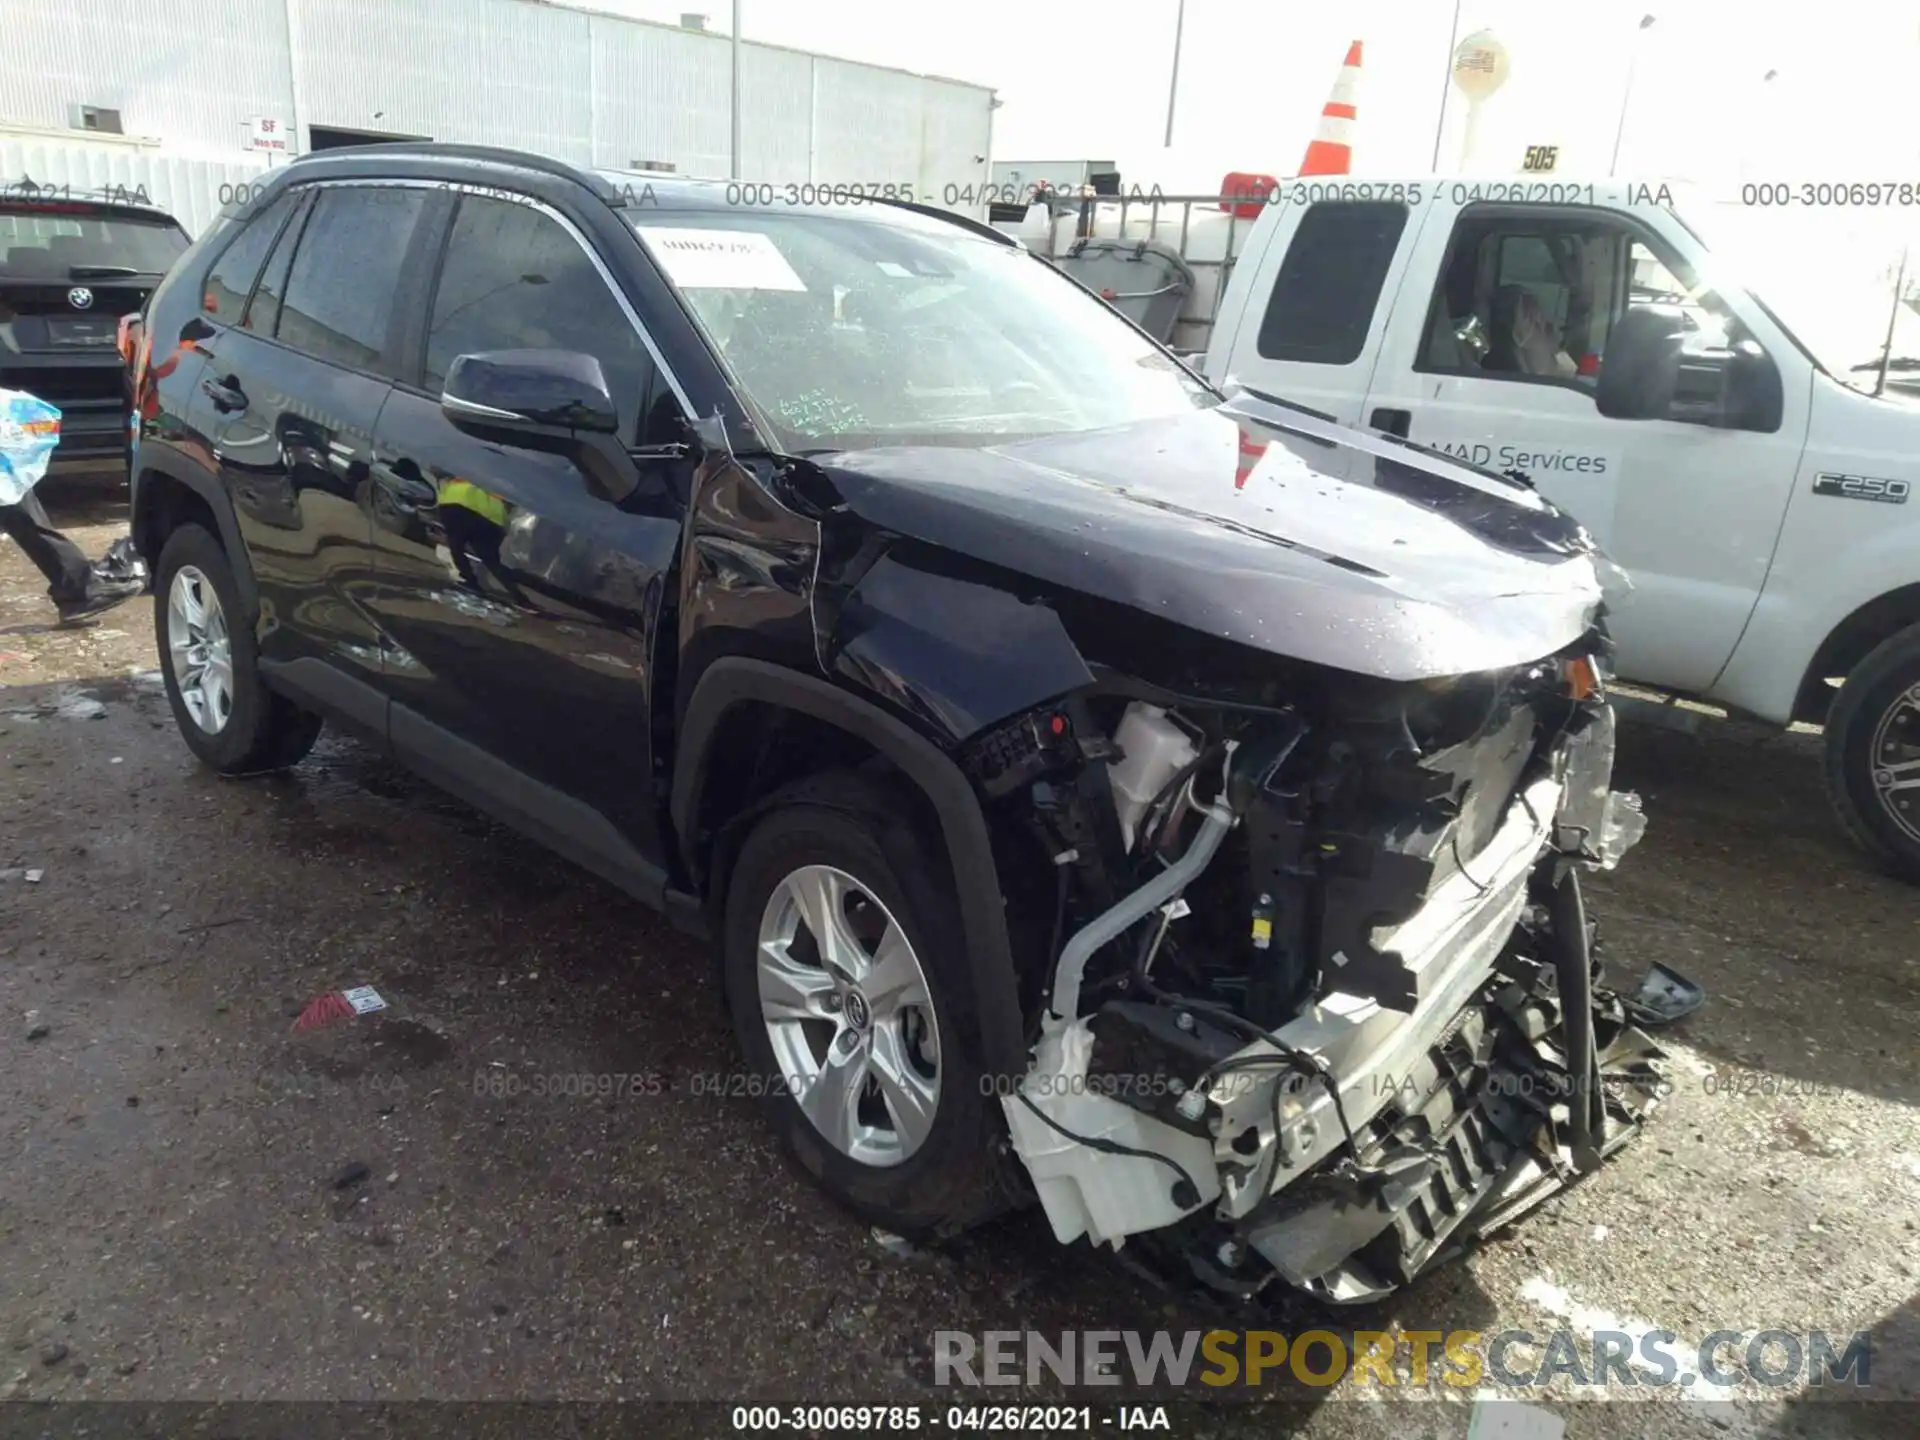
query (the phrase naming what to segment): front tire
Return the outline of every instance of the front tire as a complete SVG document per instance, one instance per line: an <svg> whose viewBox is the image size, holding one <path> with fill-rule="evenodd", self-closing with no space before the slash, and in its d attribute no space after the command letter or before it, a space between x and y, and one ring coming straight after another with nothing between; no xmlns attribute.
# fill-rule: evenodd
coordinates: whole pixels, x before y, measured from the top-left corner
<svg viewBox="0 0 1920 1440"><path fill-rule="evenodd" d="M1002 1117L982 1078L975 1002L962 943L958 906L943 855L919 836L902 806L885 791L853 776L838 775L803 781L776 799L742 845L727 891L722 944L727 998L752 1084L787 1152L811 1179L857 1215L900 1234L924 1237L956 1233L1007 1208L1010 1196Z"/></svg>
<svg viewBox="0 0 1920 1440"><path fill-rule="evenodd" d="M275 770L295 764L309 752L321 729L322 719L269 691L259 676L257 647L227 556L215 537L199 525L184 525L172 532L161 550L153 583L156 641L167 695L182 739L199 759L221 774L236 775Z"/></svg>
<svg viewBox="0 0 1920 1440"><path fill-rule="evenodd" d="M1846 830L1889 872L1912 883L1920 883L1920 626L1913 626L1886 640L1866 657L1846 679L1826 724L1826 778L1830 796Z"/></svg>

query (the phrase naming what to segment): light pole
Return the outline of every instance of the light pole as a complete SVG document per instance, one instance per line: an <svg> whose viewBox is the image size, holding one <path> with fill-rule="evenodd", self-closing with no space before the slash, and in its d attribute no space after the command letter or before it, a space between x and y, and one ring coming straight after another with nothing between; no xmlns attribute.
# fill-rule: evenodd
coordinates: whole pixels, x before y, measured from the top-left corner
<svg viewBox="0 0 1920 1440"><path fill-rule="evenodd" d="M1772 98L1773 92L1770 88L1781 72L1776 68L1769 68L1757 81L1756 109L1760 115L1760 122L1757 128L1746 131L1749 141L1758 140L1759 144L1749 143L1743 146L1740 153L1740 177L1743 182L1752 178L1755 168L1753 156L1756 150L1764 154L1772 151L1774 112L1775 108L1764 103ZM1767 166L1768 174L1773 173L1778 167Z"/></svg>
<svg viewBox="0 0 1920 1440"><path fill-rule="evenodd" d="M741 179L741 102L740 69L741 16L742 0L733 0L730 48L731 82L731 124L730 179L737 180Z"/></svg>
<svg viewBox="0 0 1920 1440"><path fill-rule="evenodd" d="M1184 21L1185 0L1178 0L1178 4L1172 60L1172 69L1168 102L1164 146L1170 149L1172 142Z"/></svg>
<svg viewBox="0 0 1920 1440"><path fill-rule="evenodd" d="M1452 24L1449 39L1449 61L1448 74L1443 80L1442 98L1436 128L1431 172L1437 174L1448 98L1453 82L1452 70L1454 54L1458 44L1458 32L1460 17L1460 0L1455 0Z"/></svg>
<svg viewBox="0 0 1920 1440"><path fill-rule="evenodd" d="M1634 73L1640 46L1639 36L1636 32L1630 54L1629 65L1609 171L1610 178L1615 174L1632 92ZM1637 28L1637 32L1644 32L1654 24L1657 17L1650 13L1642 16Z"/></svg>

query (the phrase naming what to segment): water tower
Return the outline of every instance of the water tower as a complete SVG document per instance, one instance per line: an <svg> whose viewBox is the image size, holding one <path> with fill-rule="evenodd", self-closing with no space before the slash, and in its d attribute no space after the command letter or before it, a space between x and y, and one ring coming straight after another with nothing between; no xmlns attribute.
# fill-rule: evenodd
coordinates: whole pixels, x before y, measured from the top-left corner
<svg viewBox="0 0 1920 1440"><path fill-rule="evenodd" d="M1509 75L1508 51L1491 30L1482 30L1463 39L1454 50L1451 67L1453 84L1466 100L1467 108L1460 164L1462 172L1469 168L1476 144L1479 117L1485 101L1502 87Z"/></svg>

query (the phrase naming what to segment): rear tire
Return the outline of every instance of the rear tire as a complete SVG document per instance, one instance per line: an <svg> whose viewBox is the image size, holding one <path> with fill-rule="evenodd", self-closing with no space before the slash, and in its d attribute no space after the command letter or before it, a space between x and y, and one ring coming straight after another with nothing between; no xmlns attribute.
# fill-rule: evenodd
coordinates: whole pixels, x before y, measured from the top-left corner
<svg viewBox="0 0 1920 1440"><path fill-rule="evenodd" d="M882 788L850 774L801 781L776 798L745 840L730 874L722 933L724 986L746 1064L747 1093L758 1095L785 1149L803 1172L837 1201L870 1222L907 1236L955 1234L1008 1208L1017 1194L999 1105L982 1081L976 1008L949 866L940 850L917 834L905 808ZM808 917L833 912L836 933L823 948ZM832 1063L845 1041L844 1071Z"/></svg>
<svg viewBox="0 0 1920 1440"><path fill-rule="evenodd" d="M1882 642L1849 674L1825 723L1826 781L1831 799L1846 831L1890 873L1911 883L1920 883L1920 626L1911 627Z"/></svg>
<svg viewBox="0 0 1920 1440"><path fill-rule="evenodd" d="M171 532L160 553L153 581L155 631L161 671L177 727L190 750L212 769L229 776L278 770L295 764L310 751L321 729L322 719L267 689L259 676L257 645L226 555L216 538L201 526L188 524Z"/></svg>

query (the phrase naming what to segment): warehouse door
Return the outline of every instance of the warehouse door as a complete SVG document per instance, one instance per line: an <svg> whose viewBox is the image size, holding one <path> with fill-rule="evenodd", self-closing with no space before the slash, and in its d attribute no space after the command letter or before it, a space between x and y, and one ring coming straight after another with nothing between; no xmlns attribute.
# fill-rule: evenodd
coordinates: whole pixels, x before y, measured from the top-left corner
<svg viewBox="0 0 1920 1440"><path fill-rule="evenodd" d="M313 125L309 127L309 153L330 149L398 141L430 141L433 137L424 135L382 132Z"/></svg>

